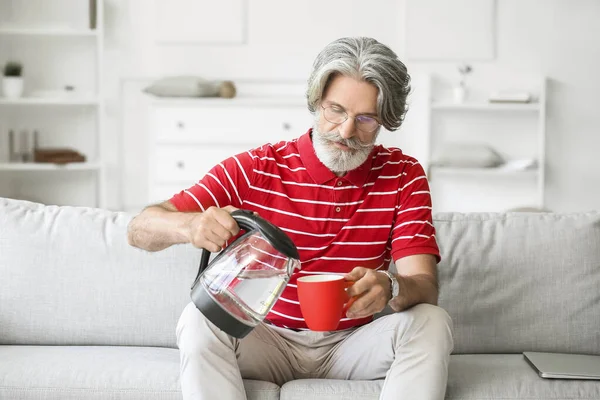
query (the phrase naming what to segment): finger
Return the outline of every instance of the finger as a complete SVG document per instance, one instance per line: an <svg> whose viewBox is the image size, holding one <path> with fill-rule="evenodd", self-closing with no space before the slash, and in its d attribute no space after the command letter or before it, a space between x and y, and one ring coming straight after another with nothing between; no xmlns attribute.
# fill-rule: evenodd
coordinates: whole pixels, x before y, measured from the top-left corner
<svg viewBox="0 0 600 400"><path fill-rule="evenodd" d="M209 226L209 230L214 234L216 239L221 239L224 243L232 238L234 235L231 231L227 229L219 223L215 221L215 222L210 225Z"/></svg>
<svg viewBox="0 0 600 400"><path fill-rule="evenodd" d="M347 293L350 296L357 296L367 292L373 287L378 284L378 282L372 270L364 269L366 271L362 277L355 281L355 282L352 286L348 288ZM359 273L363 273L365 271L359 271Z"/></svg>
<svg viewBox="0 0 600 400"><path fill-rule="evenodd" d="M240 209L233 206L229 205L222 208L230 213L233 213L231 212L235 211ZM258 216L259 216L259 213L256 211L252 211L253 215Z"/></svg>
<svg viewBox="0 0 600 400"><path fill-rule="evenodd" d="M388 299L384 288L379 285L375 285L365 294L359 297L355 303L359 304L354 308L354 304L349 309L350 315L346 314L351 318L359 318L369 316L382 311L386 306Z"/></svg>
<svg viewBox="0 0 600 400"><path fill-rule="evenodd" d="M208 233L198 234L193 243L194 246L196 247L205 249L211 252L218 252L222 249L223 245L222 246L221 241L216 234L210 232Z"/></svg>
<svg viewBox="0 0 600 400"><path fill-rule="evenodd" d="M355 267L352 271L344 276L346 280L355 281L357 281L363 277L369 270L369 269L362 267Z"/></svg>
<svg viewBox="0 0 600 400"><path fill-rule="evenodd" d="M232 236L238 235L240 229L239 226L228 210L223 209L219 209L215 211L214 216L213 216L215 220L220 226L231 234L231 236L226 238L222 236L227 240ZM217 234L220 230L216 230ZM226 207L232 207L234 210L235 208L231 206Z"/></svg>
<svg viewBox="0 0 600 400"><path fill-rule="evenodd" d="M381 310L377 310L378 302L377 296L367 293L356 300L348 310L346 314L347 318L361 318L369 316L374 314Z"/></svg>
<svg viewBox="0 0 600 400"><path fill-rule="evenodd" d="M223 247L226 240L222 235L226 237L230 235L229 232L215 221L210 219L206 219L204 224L201 225L194 235L193 245L197 247L204 248L212 252L220 251ZM216 232L220 230L220 234Z"/></svg>
<svg viewBox="0 0 600 400"><path fill-rule="evenodd" d="M232 213L234 211L239 210L239 209L233 206L229 205L224 207L221 209L228 211L230 213Z"/></svg>

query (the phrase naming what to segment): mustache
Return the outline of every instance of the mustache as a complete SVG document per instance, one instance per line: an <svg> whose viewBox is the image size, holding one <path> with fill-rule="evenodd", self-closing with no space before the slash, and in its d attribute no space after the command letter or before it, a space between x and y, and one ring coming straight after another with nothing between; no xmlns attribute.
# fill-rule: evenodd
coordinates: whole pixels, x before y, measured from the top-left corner
<svg viewBox="0 0 600 400"><path fill-rule="evenodd" d="M354 150L368 149L372 147L373 143L364 143L356 138L346 139L342 138L338 131L322 132L321 137L329 141L342 144Z"/></svg>

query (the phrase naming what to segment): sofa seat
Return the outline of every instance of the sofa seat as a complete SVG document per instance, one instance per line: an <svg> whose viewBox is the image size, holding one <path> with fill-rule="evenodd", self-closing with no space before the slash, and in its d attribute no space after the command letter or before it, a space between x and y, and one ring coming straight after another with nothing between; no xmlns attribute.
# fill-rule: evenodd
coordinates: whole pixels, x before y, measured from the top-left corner
<svg viewBox="0 0 600 400"><path fill-rule="evenodd" d="M181 399L179 379L179 358L177 349L148 347L102 346L11 346L0 346L0 360L10 362L0 362L0 399L45 399L78 400L82 398L91 399L158 399L162 400ZM486 355L451 355L446 400L549 400L600 399L600 381L541 379L521 355L490 354ZM322 400L377 400L384 381L354 381L311 379L302 379L286 383L281 389L273 383L250 380L244 380L248 400L305 400L309 399Z"/></svg>
<svg viewBox="0 0 600 400"><path fill-rule="evenodd" d="M31 346L5 345L0 347L0 399L18 400L22 399L69 400L93 399L130 400L136 399L145 400L181 400L179 377L179 354L177 349L152 347L103 346ZM275 400L279 398L279 387L274 383L246 380L245 385L248 400Z"/></svg>
<svg viewBox="0 0 600 400"><path fill-rule="evenodd" d="M452 355L449 370L449 376L446 400L483 400L500 399L547 400L600 399L600 381L586 380L564 380L546 379L539 377L536 371L527 363L522 354L480 354L476 355Z"/></svg>
<svg viewBox="0 0 600 400"><path fill-rule="evenodd" d="M600 399L600 381L566 380L555 380L541 379L521 355L482 354L484 355L451 355L446 400L510 400L514 399L527 400L572 400L577 399L596 400ZM344 381L311 379L309 380L296 380L285 384L281 389L281 400L337 400L344 399L377 400L384 381Z"/></svg>

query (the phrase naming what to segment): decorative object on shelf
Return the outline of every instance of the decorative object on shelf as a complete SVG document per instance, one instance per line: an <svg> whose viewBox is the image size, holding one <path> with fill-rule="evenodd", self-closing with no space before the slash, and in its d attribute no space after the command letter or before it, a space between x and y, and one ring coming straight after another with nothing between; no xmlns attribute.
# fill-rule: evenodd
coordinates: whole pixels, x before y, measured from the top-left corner
<svg viewBox="0 0 600 400"><path fill-rule="evenodd" d="M4 97L11 99L15 99L21 97L23 93L23 76L22 78L23 67L21 63L13 61L9 61L4 67L3 70L2 89Z"/></svg>
<svg viewBox="0 0 600 400"><path fill-rule="evenodd" d="M453 91L454 93L454 101L457 103L464 103L467 97L468 93L468 89L466 83L466 79L468 74L472 72L472 67L467 64L462 64L457 68L460 74L460 78L459 85L455 87Z"/></svg>
<svg viewBox="0 0 600 400"><path fill-rule="evenodd" d="M538 161L534 158L522 158L516 159L508 160L498 168L508 171L521 171L532 170L538 168Z"/></svg>
<svg viewBox="0 0 600 400"><path fill-rule="evenodd" d="M89 0L89 27L91 30L95 30L97 26L97 0Z"/></svg>
<svg viewBox="0 0 600 400"><path fill-rule="evenodd" d="M64 164L76 162L86 162L86 157L82 154L73 149L67 148L40 148L35 150L34 159L35 163L45 163Z"/></svg>
<svg viewBox="0 0 600 400"><path fill-rule="evenodd" d="M33 161L34 151L35 151L34 146L36 141L33 137L31 132L27 130L22 130L19 137L20 139L20 155L23 162L27 163Z"/></svg>
<svg viewBox="0 0 600 400"><path fill-rule="evenodd" d="M9 132L9 162L18 163L24 163L33 162L34 154L37 144L37 131L31 132L27 130L22 130L18 133L11 129Z"/></svg>
<svg viewBox="0 0 600 400"><path fill-rule="evenodd" d="M9 130L9 143L8 147L9 151L9 162L16 162L20 161L19 159L19 155L17 147L17 138L15 133L14 130Z"/></svg>
<svg viewBox="0 0 600 400"><path fill-rule="evenodd" d="M15 163L47 163L64 164L74 162L86 162L86 157L73 149L67 148L39 148L39 134L37 130L31 131L24 129L17 133L12 128L9 132L9 161Z"/></svg>
<svg viewBox="0 0 600 400"><path fill-rule="evenodd" d="M506 162L499 153L489 145L472 143L454 142L456 143L445 143L440 149L432 164L433 166L442 167L477 168L494 168L502 165Z"/></svg>
<svg viewBox="0 0 600 400"><path fill-rule="evenodd" d="M491 103L528 103L532 101L532 97L530 93L526 91L494 91L489 94L488 101Z"/></svg>
<svg viewBox="0 0 600 400"><path fill-rule="evenodd" d="M199 97L212 97L233 98L236 94L236 89L235 84L231 81L210 81L199 77L187 76L176 76L163 78L158 80L143 90L146 93L159 97L188 97L192 98Z"/></svg>
<svg viewBox="0 0 600 400"><path fill-rule="evenodd" d="M219 96L223 98L234 98L236 95L236 88L233 82L231 81L224 81L220 83L219 88Z"/></svg>

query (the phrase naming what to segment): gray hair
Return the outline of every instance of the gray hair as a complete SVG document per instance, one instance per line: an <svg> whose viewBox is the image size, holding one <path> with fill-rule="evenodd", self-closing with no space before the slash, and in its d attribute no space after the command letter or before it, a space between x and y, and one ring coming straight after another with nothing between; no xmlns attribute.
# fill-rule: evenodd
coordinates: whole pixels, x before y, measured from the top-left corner
<svg viewBox="0 0 600 400"><path fill-rule="evenodd" d="M374 39L366 37L350 37L339 39L327 45L319 54L313 63L313 71L308 79L307 100L309 109L313 114L317 111L325 91L332 78L337 75L342 75L365 81L374 85L378 89L377 112L384 127L392 132L401 126L408 108L406 102L410 89L410 77L405 66L390 48Z"/></svg>

